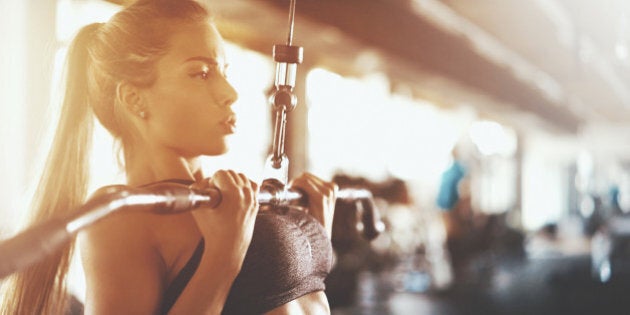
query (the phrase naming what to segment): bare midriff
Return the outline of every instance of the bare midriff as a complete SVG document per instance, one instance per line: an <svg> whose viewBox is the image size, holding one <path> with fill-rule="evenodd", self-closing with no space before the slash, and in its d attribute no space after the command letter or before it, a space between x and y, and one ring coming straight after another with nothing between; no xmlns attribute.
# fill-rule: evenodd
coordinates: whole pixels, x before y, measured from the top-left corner
<svg viewBox="0 0 630 315"><path fill-rule="evenodd" d="M317 292L313 292L291 301L272 310L266 313L266 315L330 315L330 310L327 298L323 291L319 291Z"/></svg>

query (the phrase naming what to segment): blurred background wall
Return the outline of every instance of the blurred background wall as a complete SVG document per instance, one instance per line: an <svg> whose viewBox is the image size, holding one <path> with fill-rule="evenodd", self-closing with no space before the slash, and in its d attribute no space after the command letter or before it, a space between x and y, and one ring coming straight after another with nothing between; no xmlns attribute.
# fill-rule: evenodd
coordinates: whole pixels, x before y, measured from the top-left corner
<svg viewBox="0 0 630 315"><path fill-rule="evenodd" d="M500 216L504 225L528 238L552 224L570 240L566 246L552 247L557 252L591 253L590 238L605 219L592 223L596 219L630 211L630 5L623 1L550 0L524 1L391 0L298 0L295 43L305 47L305 62L298 69L298 108L290 114L287 144L292 176L306 169L328 180L340 175L359 178L376 185L402 180L409 199L402 203L383 197L383 215L388 221L388 234L374 242L375 251L383 255L396 246L396 258L426 256L434 242L444 243L445 233L436 201L443 173L455 159L463 162L468 172L465 187L471 211L485 218ZM0 236L7 237L20 229L21 214L26 212L52 137L60 102L65 50L75 32L84 24L107 20L125 1L84 0L0 1L0 218ZM273 80L272 44L284 42L287 30L288 0L206 0L228 45L231 80L241 95L235 109L239 117L239 131L231 140L231 151L225 156L204 159L204 168L209 174L219 168L234 168L260 181L264 160L269 152L271 133L270 109L266 99ZM95 133L92 190L105 184L124 183L110 136L100 128ZM549 247L527 247L533 254ZM422 269L415 264L401 274Z"/></svg>

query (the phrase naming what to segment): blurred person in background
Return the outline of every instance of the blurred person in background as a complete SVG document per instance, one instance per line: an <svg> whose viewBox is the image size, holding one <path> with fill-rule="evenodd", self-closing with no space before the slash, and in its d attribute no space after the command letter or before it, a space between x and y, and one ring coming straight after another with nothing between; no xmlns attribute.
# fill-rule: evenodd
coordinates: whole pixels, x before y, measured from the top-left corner
<svg viewBox="0 0 630 315"><path fill-rule="evenodd" d="M450 165L442 174L436 201L436 206L440 209L441 217L446 232L445 239L445 243L452 266L455 278L455 282L461 280L475 246L476 240L478 235L475 233L476 223L475 214L472 208L471 199L470 172L465 165L464 158L461 152L460 143L451 150L452 157L452 161Z"/></svg>
<svg viewBox="0 0 630 315"><path fill-rule="evenodd" d="M468 171L465 166L461 156L459 147L455 146L452 151L452 161L449 167L442 173L436 200L436 205L442 212L442 216L448 238L458 237L466 227L471 219L472 212L470 200L470 181Z"/></svg>
<svg viewBox="0 0 630 315"><path fill-rule="evenodd" d="M303 191L309 199L308 210L286 209L259 210L257 199L258 185L242 174L231 170L219 171L207 179L201 172L197 158L203 155L219 155L227 152L226 137L235 132L236 117L231 108L238 95L226 78L226 62L222 39L205 8L193 0L139 0L119 12L106 23L93 23L82 28L71 44L68 55L66 88L61 117L45 170L39 184L30 221L31 226L56 217L63 217L86 201L89 178L88 152L93 116L118 140L123 152L127 185L136 188L163 181L220 190L223 199L216 209L202 209L168 216L144 212L126 212L109 217L80 234L78 239L87 283L86 312L90 314L289 314L330 314L323 282L332 265L332 251L330 243L336 186L309 174L303 174L292 181L292 186ZM3 314L62 314L67 312L65 282L73 246L68 247L5 282L2 308Z"/></svg>

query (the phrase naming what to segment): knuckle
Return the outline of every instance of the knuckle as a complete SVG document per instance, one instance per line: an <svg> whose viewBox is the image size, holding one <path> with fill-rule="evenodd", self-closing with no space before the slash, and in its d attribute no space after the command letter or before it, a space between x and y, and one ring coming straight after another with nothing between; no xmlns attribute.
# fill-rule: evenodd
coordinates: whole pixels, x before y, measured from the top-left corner
<svg viewBox="0 0 630 315"><path fill-rule="evenodd" d="M331 188L333 191L337 191L339 190L339 186L334 182L328 182L328 184Z"/></svg>

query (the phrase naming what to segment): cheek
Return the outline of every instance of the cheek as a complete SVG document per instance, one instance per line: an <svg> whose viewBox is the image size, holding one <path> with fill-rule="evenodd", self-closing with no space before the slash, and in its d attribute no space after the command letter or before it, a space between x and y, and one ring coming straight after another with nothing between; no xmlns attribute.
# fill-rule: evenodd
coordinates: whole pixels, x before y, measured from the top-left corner
<svg viewBox="0 0 630 315"><path fill-rule="evenodd" d="M170 138L175 141L181 140L182 137L189 138L193 138L200 133L207 133L207 130L213 125L211 113L189 100L181 99L166 105L164 109L156 113L154 120L155 125L163 130L159 133L164 137Z"/></svg>
<svg viewBox="0 0 630 315"><path fill-rule="evenodd" d="M154 112L150 118L154 140L159 142L168 147L174 148L187 155L215 155L224 153L226 149L225 140L222 133L220 124L221 114L219 109L212 105L212 101L207 96L181 91L176 93L164 93L160 95L156 94Z"/></svg>
<svg viewBox="0 0 630 315"><path fill-rule="evenodd" d="M199 116L203 111L201 98L183 88L177 88L177 84L171 84L172 88L165 88L158 91L152 95L152 117L157 123L166 127L184 127Z"/></svg>

